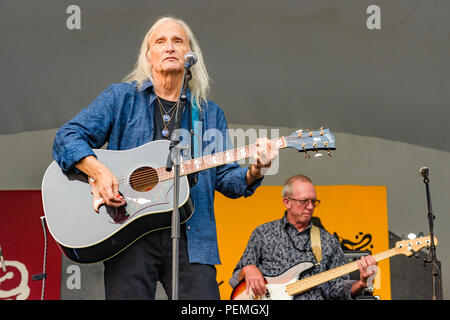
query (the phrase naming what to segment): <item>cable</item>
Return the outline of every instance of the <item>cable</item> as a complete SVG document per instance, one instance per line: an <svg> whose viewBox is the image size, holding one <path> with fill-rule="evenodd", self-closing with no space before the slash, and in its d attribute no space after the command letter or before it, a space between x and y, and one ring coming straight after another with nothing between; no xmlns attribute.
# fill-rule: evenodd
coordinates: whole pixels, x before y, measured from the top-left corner
<svg viewBox="0 0 450 320"><path fill-rule="evenodd" d="M46 269L47 249L47 234L45 224L45 216L40 217L44 235L44 247L43 268L43 272L40 274L36 274L32 276L32 280L34 281L41 280L43 281L42 286L41 296L41 300L44 300L45 285L45 281L47 276Z"/></svg>
<svg viewBox="0 0 450 320"><path fill-rule="evenodd" d="M43 267L43 272L44 276L43 279L41 296L41 300L44 300L45 284L47 274L46 273L46 269L47 249L47 236L45 224L45 216L42 216L40 217L44 235L44 248Z"/></svg>

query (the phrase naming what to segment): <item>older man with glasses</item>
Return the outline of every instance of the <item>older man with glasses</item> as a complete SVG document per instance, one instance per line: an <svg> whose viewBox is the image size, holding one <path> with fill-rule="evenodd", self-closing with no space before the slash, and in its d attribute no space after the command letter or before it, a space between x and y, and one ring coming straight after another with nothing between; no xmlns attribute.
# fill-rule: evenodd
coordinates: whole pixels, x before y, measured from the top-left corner
<svg viewBox="0 0 450 320"><path fill-rule="evenodd" d="M308 176L296 175L287 180L282 190L283 202L286 209L285 213L281 219L269 222L259 226L253 231L243 255L234 270L230 283L234 289L241 281L245 281L247 294L251 291L256 296L265 296L267 291L265 277L275 277L279 276L292 267L303 262L314 262L314 267L301 273L300 279L344 265L344 255L339 240L324 229L318 229L320 234L321 260L317 264L311 241L312 217L314 210L320 203L316 196L315 188ZM360 273L360 281L349 280L349 275L336 278L295 296L295 300L352 299L358 296L367 286L367 281L374 271L367 268L371 265L375 265L377 261L371 256L366 256L357 261Z"/></svg>

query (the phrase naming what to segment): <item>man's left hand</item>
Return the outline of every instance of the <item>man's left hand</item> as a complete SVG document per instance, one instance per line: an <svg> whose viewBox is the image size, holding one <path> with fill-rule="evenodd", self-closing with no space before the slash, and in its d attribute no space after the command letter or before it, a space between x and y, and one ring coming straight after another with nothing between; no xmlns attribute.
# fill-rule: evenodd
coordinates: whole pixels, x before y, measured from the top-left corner
<svg viewBox="0 0 450 320"><path fill-rule="evenodd" d="M256 145L257 149L254 157L255 159L255 163L251 169L254 170L250 173L254 176L264 175L264 168L268 168L271 166L272 162L278 155L278 148L274 145L272 141L265 137L263 138L258 138L256 141Z"/></svg>
<svg viewBox="0 0 450 320"><path fill-rule="evenodd" d="M360 258L357 262L360 273L360 284L365 287L367 287L367 279L376 271L374 270L368 270L369 266L377 264L375 258L371 255L367 255L369 256L364 256Z"/></svg>

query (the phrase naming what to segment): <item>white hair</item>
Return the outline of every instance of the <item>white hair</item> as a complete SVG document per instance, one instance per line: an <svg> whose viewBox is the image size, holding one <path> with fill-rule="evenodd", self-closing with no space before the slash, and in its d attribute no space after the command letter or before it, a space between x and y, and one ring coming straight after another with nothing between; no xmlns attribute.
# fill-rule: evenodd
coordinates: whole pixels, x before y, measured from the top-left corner
<svg viewBox="0 0 450 320"><path fill-rule="evenodd" d="M282 196L283 198L291 196L293 193L293 186L294 182L299 181L310 183L312 184L312 180L308 177L304 175L301 174L297 174L287 179L282 189Z"/></svg>
<svg viewBox="0 0 450 320"><path fill-rule="evenodd" d="M202 102L206 103L209 90L209 83L210 79L206 69L202 53L198 42L189 26L182 20L171 16L165 16L160 18L154 23L145 36L142 42L137 61L134 70L123 79L124 82L129 82L136 81L138 88L142 87L143 83L148 79L154 83L151 66L146 57L149 49L149 38L157 26L169 20L171 20L181 25L187 33L191 50L193 52L197 55L198 59L197 63L191 67L192 78L189 83L192 99L190 100L194 100L200 109Z"/></svg>

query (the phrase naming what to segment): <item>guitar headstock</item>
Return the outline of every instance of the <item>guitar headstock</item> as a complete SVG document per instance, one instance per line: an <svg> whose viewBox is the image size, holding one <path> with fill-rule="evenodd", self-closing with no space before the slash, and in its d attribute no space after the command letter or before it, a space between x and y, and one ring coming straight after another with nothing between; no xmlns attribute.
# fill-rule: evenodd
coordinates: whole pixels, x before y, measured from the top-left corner
<svg viewBox="0 0 450 320"><path fill-rule="evenodd" d="M422 237L409 240L410 239L396 242L395 249L397 253L406 255L407 256L411 256L411 255L425 247L429 247L431 244L431 240L430 236L425 236L427 237ZM436 237L434 237L434 243L436 246L438 242Z"/></svg>
<svg viewBox="0 0 450 320"><path fill-rule="evenodd" d="M326 150L331 157L330 150L336 150L335 144L335 140L334 136L330 133L329 129L322 129L316 131L304 130L299 130L294 132L290 135L286 137L286 147L294 148L301 152L305 152L305 157L309 157L306 151L313 151L317 152L316 155L322 155L317 151L322 150Z"/></svg>

